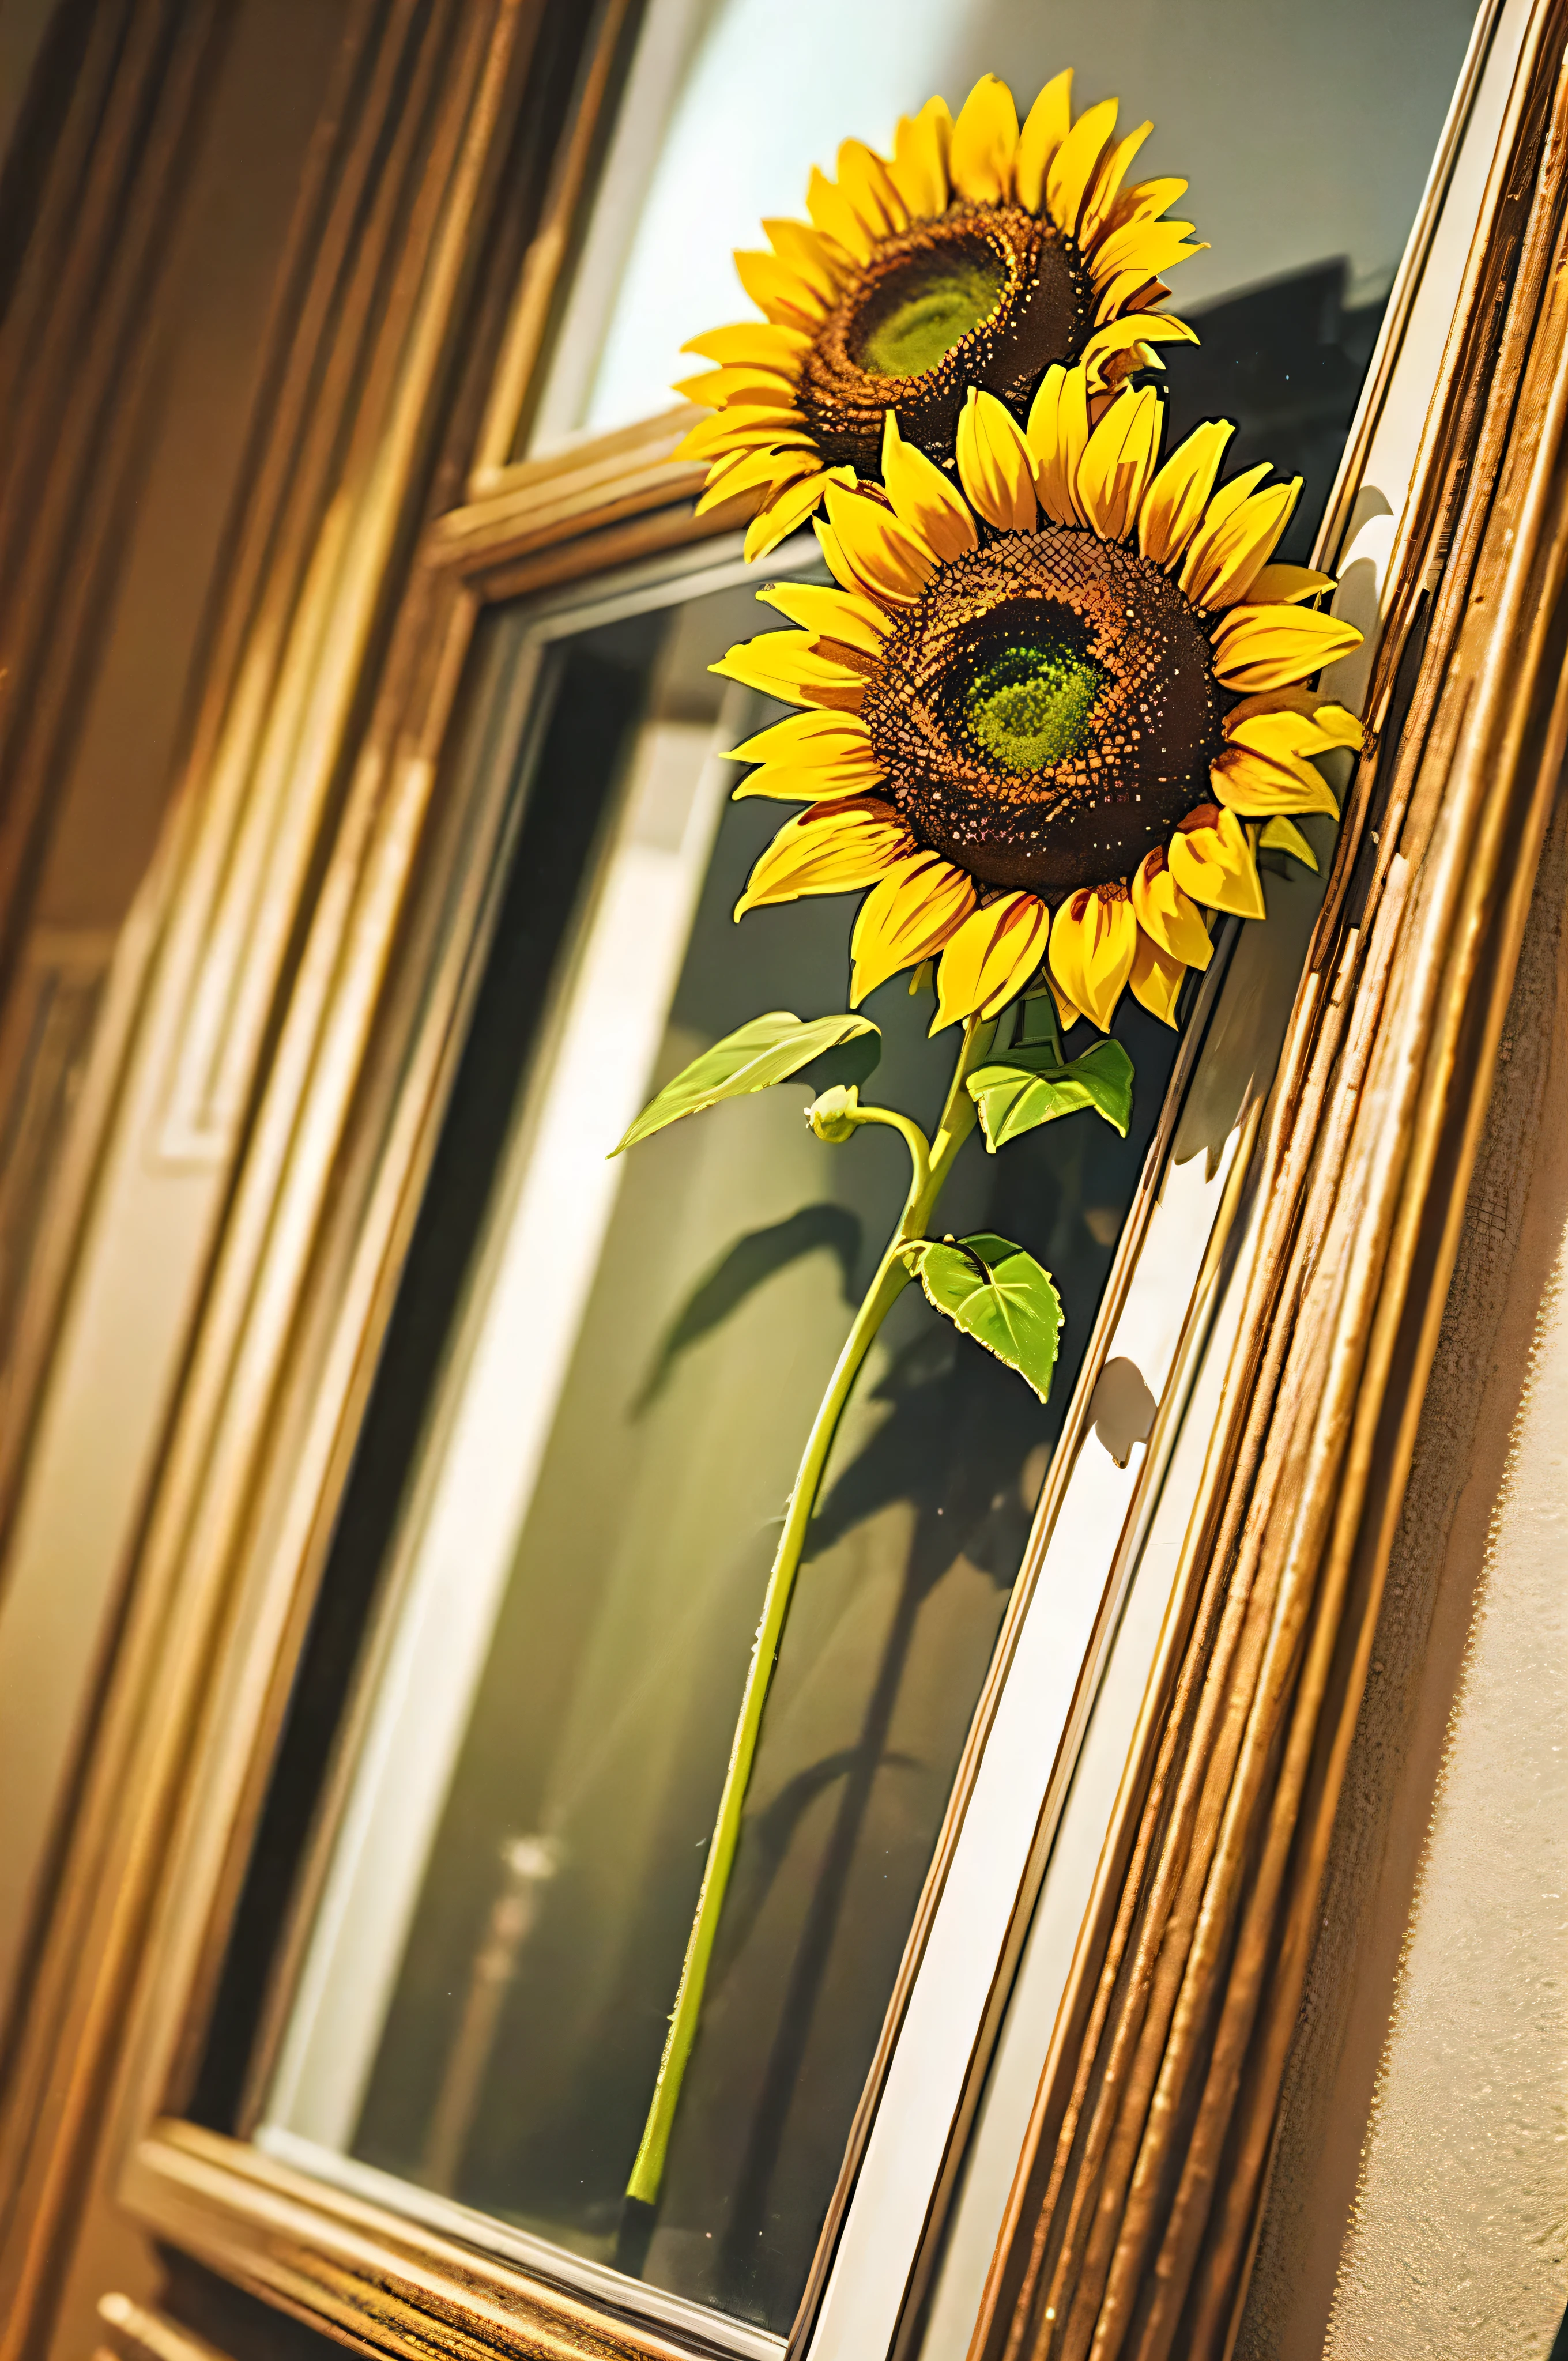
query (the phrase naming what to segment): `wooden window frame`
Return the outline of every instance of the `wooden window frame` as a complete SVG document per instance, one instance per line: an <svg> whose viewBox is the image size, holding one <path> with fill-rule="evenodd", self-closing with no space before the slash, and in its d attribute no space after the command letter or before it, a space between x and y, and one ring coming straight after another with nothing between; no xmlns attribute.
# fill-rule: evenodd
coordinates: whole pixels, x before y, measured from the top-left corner
<svg viewBox="0 0 1568 2361"><path fill-rule="evenodd" d="M422 420L411 419L365 563L402 583L385 643L346 642L298 563L293 625L266 700L244 704L243 666L231 650L192 758L192 783L158 889L158 946L118 984L111 1069L89 1095L83 1181L59 1212L60 1268L114 1240L115 1193L102 1184L126 1104L172 1160L200 1152L225 1158L227 1191L174 1408L128 1578L123 1625L0 2119L12 2226L0 2248L1 2356L21 2356L58 2293L60 2245L85 2202L122 2209L157 2238L358 2350L390 2356L679 2356L694 2345L352 2196L184 2119L293 1677L477 979L502 820L499 796L444 831L432 795L455 724L466 653L486 605L554 589L733 532L727 511L690 512L701 474L674 458L672 416L605 436L558 457L515 460L518 423L568 258L631 0L610 0L467 445L397 557L398 505L422 466ZM1044 2303L1054 2270L1070 2301L1122 2305L1116 2333L1138 2354L1220 2355L1233 2337L1266 2187L1266 2164L1318 1884L1533 875L1567 732L1568 694L1558 686L1568 568L1568 100L1563 83L1565 0L1536 0L1390 561L1367 709L1383 742L1359 767L1275 1089L1250 1143L1248 1185L1267 1205L1200 1497L976 2331L976 2360L1055 2351ZM266 991L236 992L256 949L265 858L241 915L227 884L256 807L222 787L324 665L340 719L336 764L271 815L288 824L280 930ZM1112 2055L1134 2051L1149 2022L1160 1931L1176 1924L1174 1870L1197 1815L1224 1822L1215 1882L1191 1895L1185 2018L1144 2060L1187 2103L1141 2152L1144 2179L1113 2179L1117 2145L1093 2095ZM524 87L519 26L530 12L505 0L451 0L455 43L470 60L461 108L453 103L449 239L433 246L455 291L472 266L484 185ZM1342 540L1443 191L1440 168L1392 306L1321 545ZM105 2297L104 2334L126 2355L199 2348L173 2323ZM1250 1708L1241 1773L1222 1776L1221 1686ZM1276 1548L1247 1505L1259 1491L1289 1505L1291 1548ZM934 2260L937 2218L917 2262L899 2350L911 2346ZM1097 2262L1083 2254L1082 2224L1108 2200L1114 2237ZM1314 1256L1330 1235L1352 1282L1332 1294ZM456 299L425 324L434 349L452 334ZM1196 2050L1220 2028L1219 2065L1205 2081ZM950 2192L967 2115L955 2124L943 2188ZM1231 1928L1204 1949L1202 1905ZM1211 2220L1205 2195L1223 2169L1227 2196Z"/></svg>

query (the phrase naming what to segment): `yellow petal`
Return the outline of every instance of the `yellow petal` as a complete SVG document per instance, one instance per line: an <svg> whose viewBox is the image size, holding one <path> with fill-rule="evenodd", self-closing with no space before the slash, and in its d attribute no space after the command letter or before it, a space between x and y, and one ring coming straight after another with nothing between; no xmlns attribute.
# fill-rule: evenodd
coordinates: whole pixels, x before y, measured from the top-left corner
<svg viewBox="0 0 1568 2361"><path fill-rule="evenodd" d="M1342 705L1334 702L1314 703L1313 717L1318 727L1333 740L1333 743L1358 752L1365 750L1371 741L1370 734L1359 719Z"/></svg>
<svg viewBox="0 0 1568 2361"><path fill-rule="evenodd" d="M1160 342L1179 341L1195 344L1201 340L1189 325L1171 314L1127 314L1092 332L1080 357L1091 389L1097 389L1103 380L1104 364L1113 356L1141 345L1152 346Z"/></svg>
<svg viewBox="0 0 1568 2361"><path fill-rule="evenodd" d="M895 129L894 156L889 170L890 178L914 219L934 218L946 211L951 194L948 165L954 123L948 105L940 97L932 97L915 117L901 117Z"/></svg>
<svg viewBox="0 0 1568 2361"><path fill-rule="evenodd" d="M1158 278L1136 269L1120 271L1099 290L1094 314L1095 326L1105 325L1125 313L1148 312L1169 294L1169 290Z"/></svg>
<svg viewBox="0 0 1568 2361"><path fill-rule="evenodd" d="M1254 577L1245 595L1249 604L1295 603L1312 598L1335 587L1334 577L1308 567L1288 564L1271 563L1265 565Z"/></svg>
<svg viewBox="0 0 1568 2361"><path fill-rule="evenodd" d="M729 496L724 486L730 477L741 477L735 488L737 493L765 485L771 490L774 483L774 467L792 463L802 471L814 465L811 454L798 450L778 455L765 447L750 449L743 447L720 453L707 464L704 480L705 489L697 505L697 513Z"/></svg>
<svg viewBox="0 0 1568 2361"><path fill-rule="evenodd" d="M863 142L850 138L841 144L838 158L839 182L859 219L875 239L894 234L907 226L910 210L894 181L883 158Z"/></svg>
<svg viewBox="0 0 1568 2361"><path fill-rule="evenodd" d="M1072 71L1069 68L1050 80L1040 92L1020 131L1014 167L1014 194L1019 206L1037 215L1044 208L1047 169L1069 131Z"/></svg>
<svg viewBox="0 0 1568 2361"><path fill-rule="evenodd" d="M710 472L707 486L694 505L693 516L703 516L735 500L740 503L747 518L746 539L761 555L774 544L768 537L768 529L757 530L762 517L772 517L773 505L795 480L814 482L816 472L807 462L795 470L778 468L762 487L760 498L758 480L747 485L732 485L729 476Z"/></svg>
<svg viewBox="0 0 1568 2361"><path fill-rule="evenodd" d="M1014 164L1019 140L1019 126L1012 91L994 75L985 74L976 82L960 110L952 132L948 168L955 192L976 204L1004 203L1012 191Z"/></svg>
<svg viewBox="0 0 1568 2361"><path fill-rule="evenodd" d="M1124 272L1137 271L1145 278L1157 278L1194 254L1207 249L1208 242L1191 240L1192 224L1162 220L1138 220L1106 233L1095 247L1089 263L1091 281L1097 291Z"/></svg>
<svg viewBox="0 0 1568 2361"><path fill-rule="evenodd" d="M1088 372L1092 404L1107 394L1113 394L1123 390L1133 376L1143 370L1164 372L1165 364L1157 349L1157 344L1140 337L1136 343L1104 357L1097 365L1098 374Z"/></svg>
<svg viewBox="0 0 1568 2361"><path fill-rule="evenodd" d="M1030 410L1025 434L1033 461L1036 493L1044 514L1059 524L1075 525L1084 522L1076 503L1073 487L1090 434L1086 374L1081 367L1068 368L1054 363L1047 371Z"/></svg>
<svg viewBox="0 0 1568 2361"><path fill-rule="evenodd" d="M1347 742L1334 718L1345 709L1326 705L1319 708L1332 723L1325 729L1312 713L1249 710L1252 700L1233 711L1223 725L1229 746L1246 749L1274 762L1317 756ZM1359 733L1361 725L1345 717ZM1361 739L1347 741L1358 746Z"/></svg>
<svg viewBox="0 0 1568 2361"><path fill-rule="evenodd" d="M1222 685L1245 693L1287 686L1306 679L1361 645L1363 634L1354 626L1315 609L1277 605L1238 606L1229 609L1213 637L1215 673Z"/></svg>
<svg viewBox="0 0 1568 2361"><path fill-rule="evenodd" d="M1322 812L1338 818L1338 803L1321 774L1309 763L1295 757L1273 759L1233 744L1211 765L1211 780L1216 797L1225 807L1246 818L1260 818L1278 814Z"/></svg>
<svg viewBox="0 0 1568 2361"><path fill-rule="evenodd" d="M819 650L806 632L775 631L737 644L708 668L714 673L795 705L816 705L841 710L859 710L867 683L865 675Z"/></svg>
<svg viewBox="0 0 1568 2361"><path fill-rule="evenodd" d="M827 497L828 515L837 551L852 577L847 588L863 588L884 604L907 605L916 601L935 566L930 557L899 523L893 511L873 491L830 486Z"/></svg>
<svg viewBox="0 0 1568 2361"><path fill-rule="evenodd" d="M700 407L714 409L720 407L723 397L718 390L727 373L721 370L714 370L671 383L670 390Z"/></svg>
<svg viewBox="0 0 1568 2361"><path fill-rule="evenodd" d="M1135 998L1159 1020L1176 1028L1176 1006L1188 970L1187 963L1162 950L1139 929L1128 983Z"/></svg>
<svg viewBox="0 0 1568 2361"><path fill-rule="evenodd" d="M1126 885L1115 881L1073 893L1058 908L1051 928L1049 966L1069 998L1103 1031L1108 1031L1117 1003L1130 975L1139 930Z"/></svg>
<svg viewBox="0 0 1568 2361"><path fill-rule="evenodd" d="M805 895L863 890L912 853L915 840L891 806L872 797L850 802L818 805L784 824L755 863L734 915L738 920L750 908L792 901Z"/></svg>
<svg viewBox="0 0 1568 2361"><path fill-rule="evenodd" d="M1183 554L1206 509L1225 446L1235 429L1230 421L1215 421L1200 425L1174 450L1149 484L1138 518L1138 544L1141 554L1152 563L1168 567Z"/></svg>
<svg viewBox="0 0 1568 2361"><path fill-rule="evenodd" d="M1151 387L1122 394L1112 402L1091 434L1079 465L1074 489L1077 507L1091 528L1106 540L1121 540L1133 531L1157 458L1163 412L1159 398Z"/></svg>
<svg viewBox="0 0 1568 2361"><path fill-rule="evenodd" d="M1122 191L1110 206L1102 226L1106 234L1141 222L1153 221L1165 213L1168 207L1186 193L1190 183L1184 179L1173 177L1151 178Z"/></svg>
<svg viewBox="0 0 1568 2361"><path fill-rule="evenodd" d="M1250 486L1238 495L1238 488L1248 482L1245 475L1231 480L1213 496L1203 522L1192 539L1181 573L1182 587L1193 602L1214 609L1238 603L1282 535L1299 494L1301 478L1255 490ZM1249 472L1256 483L1263 484L1267 471L1262 467Z"/></svg>
<svg viewBox="0 0 1568 2361"><path fill-rule="evenodd" d="M1047 165L1046 180L1047 204L1051 218L1065 234L1074 236L1092 178L1114 130L1118 102L1112 98L1084 111Z"/></svg>
<svg viewBox="0 0 1568 2361"><path fill-rule="evenodd" d="M879 656L891 625L885 611L862 595L810 585L785 582L769 584L757 593L759 600L768 604L818 640L835 641L872 656Z"/></svg>
<svg viewBox="0 0 1568 2361"><path fill-rule="evenodd" d="M1234 707L1223 725L1227 735L1241 733L1245 725L1272 716L1292 716L1299 728L1290 739L1290 752L1311 754L1327 751L1330 746L1342 746L1358 753L1370 742L1364 724L1343 705L1323 699L1317 691L1298 687L1286 687L1252 696Z"/></svg>
<svg viewBox="0 0 1568 2361"><path fill-rule="evenodd" d="M764 384L753 374L749 383L739 382L740 372L715 371L710 376L732 379L728 389L712 388L713 398L688 392L687 398L705 404L721 416L727 428L749 430L772 426L783 431L802 431L806 424L800 404L800 389L773 379Z"/></svg>
<svg viewBox="0 0 1568 2361"><path fill-rule="evenodd" d="M971 913L946 945L938 975L938 1006L932 1032L977 1014L996 1016L1036 971L1046 952L1050 926L1050 911L1036 895L1020 892L1008 894Z"/></svg>
<svg viewBox="0 0 1568 2361"><path fill-rule="evenodd" d="M765 386L754 382L749 386L737 386L723 398L722 408L726 418L737 427L773 425L792 430L803 424L803 413L798 404L798 389L789 388L775 380Z"/></svg>
<svg viewBox="0 0 1568 2361"><path fill-rule="evenodd" d="M1193 541L1181 577L1182 588L1194 604L1214 610L1245 600L1252 584L1285 531L1300 493L1301 478L1255 494L1216 522L1208 520Z"/></svg>
<svg viewBox="0 0 1568 2361"><path fill-rule="evenodd" d="M820 518L813 518L813 530L817 538L824 560L834 579L843 588L853 592L861 592L865 587L848 563L836 534Z"/></svg>
<svg viewBox="0 0 1568 2361"><path fill-rule="evenodd" d="M836 300L845 276L840 261L832 254L827 243L814 228L787 217L765 217L762 225L781 261L795 271L828 306Z"/></svg>
<svg viewBox="0 0 1568 2361"><path fill-rule="evenodd" d="M730 800L761 799L808 804L827 804L846 798L879 794L885 790L885 774L878 764L869 763L841 777L815 767L792 768L766 763L746 776L732 792Z"/></svg>
<svg viewBox="0 0 1568 2361"><path fill-rule="evenodd" d="M734 401L754 409L772 407L786 412L795 411L797 373L788 376L749 364L718 368L676 382L671 389L699 406L718 409Z"/></svg>
<svg viewBox="0 0 1568 2361"><path fill-rule="evenodd" d="M729 452L741 452L763 448L815 450L815 443L802 424L797 425L774 420L755 420L745 412L729 411L702 416L683 438L673 456L678 459L708 460Z"/></svg>
<svg viewBox="0 0 1568 2361"><path fill-rule="evenodd" d="M742 287L770 322L815 329L826 316L829 302L817 292L801 274L773 254L759 250L738 250L733 258Z"/></svg>
<svg viewBox="0 0 1568 2361"><path fill-rule="evenodd" d="M1153 129L1153 121L1146 121L1120 140L1107 147L1096 171L1080 217L1078 236L1080 247L1088 255L1106 225L1132 160Z"/></svg>
<svg viewBox="0 0 1568 2361"><path fill-rule="evenodd" d="M1181 822L1168 847L1168 859L1175 881L1194 902L1246 918L1264 918L1266 906L1251 843L1241 821L1233 812L1201 805Z"/></svg>
<svg viewBox="0 0 1568 2361"><path fill-rule="evenodd" d="M1245 818L1259 818L1279 814L1322 812L1338 818L1340 808L1326 781L1310 763L1298 758L1273 759L1233 744L1211 765L1211 782L1219 803Z"/></svg>
<svg viewBox="0 0 1568 2361"><path fill-rule="evenodd" d="M696 503L695 513L703 514L720 503L762 487L769 502L797 479L818 479L822 474L813 453L796 448L783 453L767 447L724 454L709 468L705 489Z"/></svg>
<svg viewBox="0 0 1568 2361"><path fill-rule="evenodd" d="M858 913L851 940L853 972L850 1005L853 1007L894 973L939 951L975 905L975 888L967 874L933 852L921 851L903 861L875 886Z"/></svg>
<svg viewBox="0 0 1568 2361"><path fill-rule="evenodd" d="M1223 725L1229 750L1245 749L1268 760L1286 763L1327 752L1343 741L1335 733L1320 727L1313 714L1289 710L1255 710L1259 700L1248 700L1227 716ZM1332 714L1334 708L1324 707L1323 710Z"/></svg>
<svg viewBox="0 0 1568 2361"><path fill-rule="evenodd" d="M831 478L828 473L815 468L784 483L748 525L742 554L746 563L755 563L767 555L807 519L819 503Z"/></svg>
<svg viewBox="0 0 1568 2361"><path fill-rule="evenodd" d="M1058 1013L1060 1030L1064 1037L1078 1023L1083 1021L1083 1013L1068 996L1056 977L1047 968L1047 979L1051 997Z"/></svg>
<svg viewBox="0 0 1568 2361"><path fill-rule="evenodd" d="M679 348L710 359L721 367L759 367L795 374L813 340L803 331L762 322L752 322L712 330L689 339Z"/></svg>
<svg viewBox="0 0 1568 2361"><path fill-rule="evenodd" d="M874 762L840 776L814 766L795 768L766 763L746 776L732 792L730 800L762 799L809 804L826 804L841 799L884 792L886 784L885 774Z"/></svg>
<svg viewBox="0 0 1568 2361"><path fill-rule="evenodd" d="M977 547L979 538L972 514L961 494L939 467L914 445L904 442L894 410L885 411L882 462L883 479L897 520L938 560L949 560Z"/></svg>
<svg viewBox="0 0 1568 2361"><path fill-rule="evenodd" d="M755 734L719 759L762 764L819 765L835 774L859 763L873 760L871 735L863 721L850 714L819 708L792 714Z"/></svg>
<svg viewBox="0 0 1568 2361"><path fill-rule="evenodd" d="M1131 882L1132 905L1140 928L1164 953L1191 968L1206 969L1213 952L1208 931L1197 905L1181 889L1170 871L1164 848L1156 848L1138 864Z"/></svg>
<svg viewBox="0 0 1568 2361"><path fill-rule="evenodd" d="M1210 499L1203 522L1205 532L1216 526L1238 509L1272 471L1269 463L1262 463L1227 480Z"/></svg>
<svg viewBox="0 0 1568 2361"><path fill-rule="evenodd" d="M1285 852L1306 865L1314 873L1318 872L1320 864L1313 849L1299 829L1288 818L1277 817L1268 821L1262 829L1259 841L1261 847Z"/></svg>
<svg viewBox="0 0 1568 2361"><path fill-rule="evenodd" d="M835 241L853 260L862 265L870 259L876 242L876 235L861 220L847 193L814 165L808 180L806 203L814 225L825 236Z"/></svg>
<svg viewBox="0 0 1568 2361"><path fill-rule="evenodd" d="M1016 423L996 396L971 387L959 419L956 438L956 457L959 481L971 505L986 522L1003 531L1033 532L1038 522L1032 452Z"/></svg>

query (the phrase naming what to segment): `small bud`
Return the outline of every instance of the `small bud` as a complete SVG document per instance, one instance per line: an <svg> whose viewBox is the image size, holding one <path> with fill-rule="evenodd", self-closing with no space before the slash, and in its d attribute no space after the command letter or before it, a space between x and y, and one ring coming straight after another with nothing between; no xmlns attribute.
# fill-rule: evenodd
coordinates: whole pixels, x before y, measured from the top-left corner
<svg viewBox="0 0 1568 2361"><path fill-rule="evenodd" d="M819 1096L806 1110L806 1118L817 1138L829 1144L841 1144L850 1138L857 1124L858 1089L852 1086L834 1086Z"/></svg>

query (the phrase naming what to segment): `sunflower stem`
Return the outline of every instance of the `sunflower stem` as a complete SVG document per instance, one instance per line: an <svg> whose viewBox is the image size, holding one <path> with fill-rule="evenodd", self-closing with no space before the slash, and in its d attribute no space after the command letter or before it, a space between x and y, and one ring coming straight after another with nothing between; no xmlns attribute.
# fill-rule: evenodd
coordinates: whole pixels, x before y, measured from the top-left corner
<svg viewBox="0 0 1568 2361"><path fill-rule="evenodd" d="M861 1109L861 1119L889 1123L905 1136L914 1169L903 1212L842 1347L806 1444L763 1601L702 1883L654 2092L627 2190L628 2197L650 2204L657 2201L685 2070L696 2032L711 1957L740 1836L741 1817L765 1705L816 1502L839 1422L861 1367L886 1314L910 1279L901 1249L926 1235L945 1180L978 1117L966 1082L992 1047L997 1023L972 1017L966 1024L938 1130L929 1147L916 1125L887 1109Z"/></svg>
<svg viewBox="0 0 1568 2361"><path fill-rule="evenodd" d="M912 1120L894 1110L873 1106L857 1106L847 1118L857 1126L868 1124L880 1125L896 1129L904 1138L911 1158L912 1174L909 1196L911 1201L918 1197L929 1180L931 1149L924 1133Z"/></svg>

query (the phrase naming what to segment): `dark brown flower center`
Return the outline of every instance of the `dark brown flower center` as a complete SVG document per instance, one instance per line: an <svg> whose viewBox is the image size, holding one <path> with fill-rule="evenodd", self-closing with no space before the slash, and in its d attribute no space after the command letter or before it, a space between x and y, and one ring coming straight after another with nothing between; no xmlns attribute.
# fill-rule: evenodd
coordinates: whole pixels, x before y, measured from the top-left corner
<svg viewBox="0 0 1568 2361"><path fill-rule="evenodd" d="M884 665L862 708L894 800L918 839L987 884L1058 893L1127 875L1209 789L1209 762L1219 750L1220 703L1208 639L1199 616L1170 577L1130 550L1085 532L1044 523L1036 533L1006 533L937 571L914 609L884 643Z"/></svg>
<svg viewBox="0 0 1568 2361"><path fill-rule="evenodd" d="M806 420L828 461L874 475L880 463L883 413L894 408L903 434L939 460L949 456L959 411L971 384L1022 406L1050 362L1069 359L1081 348L1090 323L1089 287L1073 243L1049 223L1017 208L960 205L882 241L826 319L806 358L799 392Z"/></svg>

